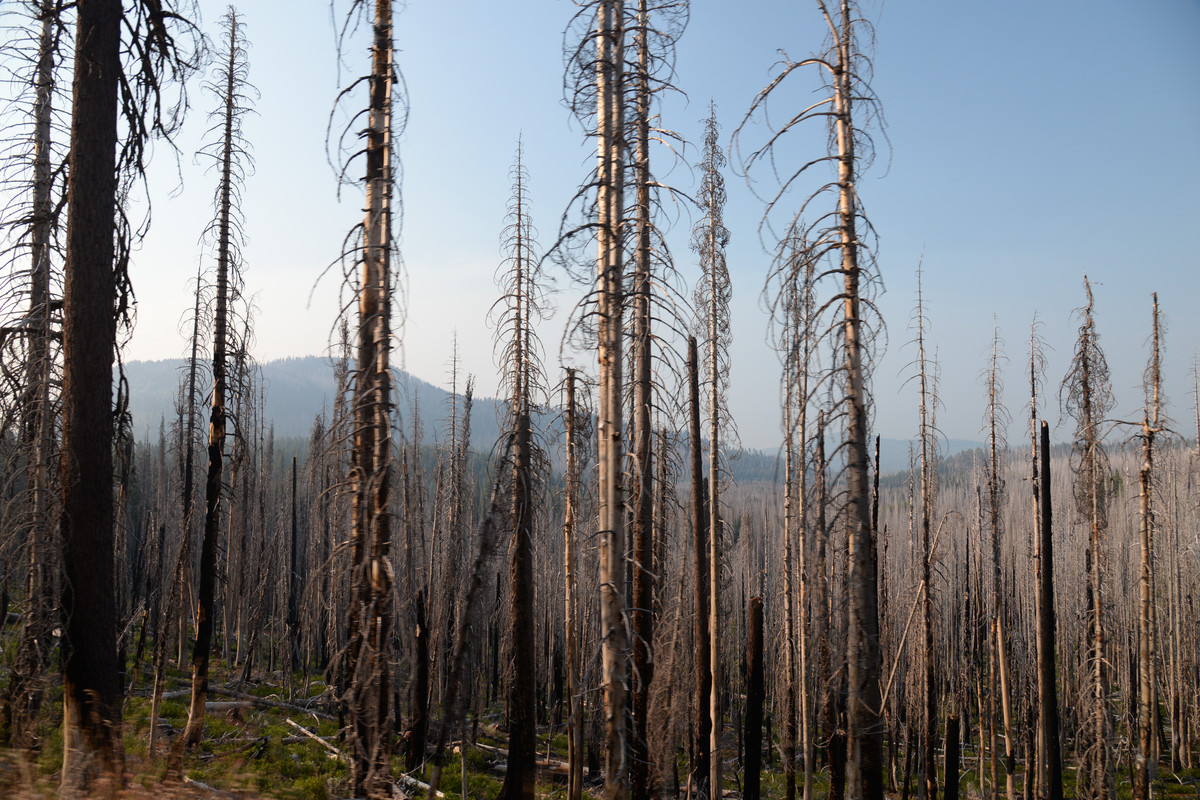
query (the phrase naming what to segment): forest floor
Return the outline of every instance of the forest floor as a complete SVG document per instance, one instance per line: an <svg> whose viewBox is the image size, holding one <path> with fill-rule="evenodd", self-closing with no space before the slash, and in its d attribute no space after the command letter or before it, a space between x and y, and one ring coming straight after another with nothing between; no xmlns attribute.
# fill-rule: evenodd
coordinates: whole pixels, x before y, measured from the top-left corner
<svg viewBox="0 0 1200 800"><path fill-rule="evenodd" d="M326 692L323 682L295 677L290 693L283 675L276 673L273 682L248 683L239 687L236 677L215 663L202 741L194 750L182 754L173 745L187 723L188 675L172 670L159 710L159 742L153 755L149 754L150 702L148 687L133 693L124 706L126 787L114 796L127 800L325 800L348 797L348 770L340 754L337 721L316 708ZM493 720L488 716L471 726L472 736L465 757L456 741L443 771L440 788L445 800L492 800L501 789L507 741L498 726L504 711L496 708ZM16 800L38 800L56 797L62 754L61 728L46 721L40 750L32 762L16 751L0 749L0 797ZM565 799L566 737L560 725L552 739L544 732L539 738L539 800ZM1155 783L1155 796L1165 800L1200 800L1200 768L1173 774L1164 769ZM423 796L419 782L428 780L428 768L406 775L396 759L397 796ZM777 759L764 765L762 797L783 798L783 772ZM960 778L960 798L979 798L975 755L966 758ZM730 758L725 800L740 800L740 776ZM47 699L50 720L61 707L61 693L52 688ZM1116 800L1130 797L1128 774L1118 775ZM1064 774L1067 798L1074 796L1073 769ZM819 778L814 795L823 797L829 787ZM585 800L594 800L596 787L585 786ZM462 772L466 768L467 792L462 793Z"/></svg>

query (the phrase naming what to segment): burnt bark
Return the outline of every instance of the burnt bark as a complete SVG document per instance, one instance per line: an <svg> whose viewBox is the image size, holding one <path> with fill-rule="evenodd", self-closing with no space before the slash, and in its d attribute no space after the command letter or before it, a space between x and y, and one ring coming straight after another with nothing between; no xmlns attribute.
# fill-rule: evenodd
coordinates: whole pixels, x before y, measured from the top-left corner
<svg viewBox="0 0 1200 800"><path fill-rule="evenodd" d="M744 728L745 773L743 795L744 800L761 800L761 768L764 689L763 642L763 602L761 597L751 597L749 605L749 628L747 638L747 703Z"/></svg>
<svg viewBox="0 0 1200 800"><path fill-rule="evenodd" d="M1044 420L1040 427L1039 504L1040 515L1038 528L1039 544L1038 579L1038 680L1039 714L1043 750L1046 768L1046 783L1041 795L1048 800L1063 800L1061 751L1055 661L1056 626L1054 600L1053 518L1051 503L1049 426Z"/></svg>
<svg viewBox="0 0 1200 800"><path fill-rule="evenodd" d="M122 7L120 0L91 0L78 5L67 207L67 244L65 264L63 354L62 508L59 524L63 550L64 574L62 608L64 616L62 793L69 795L87 792L102 774L118 785L122 781L121 694L116 639L117 618L114 575L112 378L115 348L115 229L117 181L116 149Z"/></svg>

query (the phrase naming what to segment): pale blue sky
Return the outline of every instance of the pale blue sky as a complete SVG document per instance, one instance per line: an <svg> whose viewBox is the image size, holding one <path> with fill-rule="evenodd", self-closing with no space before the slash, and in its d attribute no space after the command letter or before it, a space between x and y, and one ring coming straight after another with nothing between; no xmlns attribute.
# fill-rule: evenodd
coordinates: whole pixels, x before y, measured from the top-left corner
<svg viewBox="0 0 1200 800"><path fill-rule="evenodd" d="M1200 262L1194 243L1200 211L1200 4L1193 0L979 3L928 0L863 5L877 27L874 87L883 103L891 146L860 185L860 194L879 233L888 347L876 367L877 427L885 437L908 438L916 427L916 401L902 384L913 356L908 321L915 297L915 268L923 252L931 344L942 362L942 429L953 438L978 438L984 403L979 378L996 318L1013 362L1008 375L1010 410L1020 426L1027 392L1022 377L1029 323L1037 310L1050 344L1051 422L1058 421L1056 390L1071 353L1084 271L1095 280L1098 320L1123 418L1138 408L1152 291L1158 290L1170 324L1165 361L1174 416L1190 431L1191 365L1200 344ZM524 136L533 211L543 247L553 242L566 202L595 157L562 103L562 31L576 7L557 0L414 0L395 17L397 60L407 83L411 116L398 150L404 165L402 249L408 276L408 322L403 332L404 367L422 378L445 385L452 335L457 331L464 370L477 374L480 394L494 393L496 381L486 314L496 294L493 278L516 138ZM241 5L251 43L251 74L263 98L246 127L259 167L246 186L248 290L256 294L259 359L325 352L337 307L337 281L329 276L308 293L359 214L359 196L351 189L339 204L323 141L337 80L330 10L325 0L248 0ZM687 93L664 106L664 124L686 136L695 159L710 98L716 101L726 143L758 89L768 81L781 48L797 59L821 47L825 29L814 4L806 2L695 0L678 52L678 86ZM197 239L211 213L212 180L183 159L184 193L170 199L175 168L161 147L152 174L155 207L152 232L134 261L140 318L127 358L166 358L184 353L177 322L191 303L184 288L196 269ZM762 204L730 171L726 222L733 233L729 253L735 297L732 407L746 446L767 447L778 441L778 361L765 344L766 318L759 301L769 260L756 235ZM691 282L697 273L686 239L693 220L684 213L671 235L676 266ZM211 99L193 90L194 116L179 146L194 151ZM691 193L697 177L683 167L668 174L658 158L659 177ZM550 362L555 362L562 311L543 332ZM559 279L556 305L569 309L580 289ZM213 32L225 4L204 1L204 27ZM355 69L367 62L364 51L350 54ZM824 132L813 129L813 147L821 147Z"/></svg>

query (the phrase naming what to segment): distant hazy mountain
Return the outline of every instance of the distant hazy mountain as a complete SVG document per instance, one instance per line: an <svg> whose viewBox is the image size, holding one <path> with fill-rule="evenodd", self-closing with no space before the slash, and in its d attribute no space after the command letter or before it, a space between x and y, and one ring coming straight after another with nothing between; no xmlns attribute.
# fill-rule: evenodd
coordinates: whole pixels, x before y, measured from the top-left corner
<svg viewBox="0 0 1200 800"><path fill-rule="evenodd" d="M260 365L266 388L265 417L274 423L276 437L308 437L317 414L332 410L335 388L332 363L326 357L308 356L269 361ZM136 361L124 365L130 388L130 405L137 437L156 436L160 418L173 418L180 384L186 375L186 360ZM442 440L450 414L450 393L401 371L397 375L400 421L406 431L410 430L414 396L419 404L425 441ZM490 398L475 398L472 415L472 447L483 452L489 452L498 435L497 402ZM211 381L206 371L198 380L201 393L210 391Z"/></svg>
<svg viewBox="0 0 1200 800"><path fill-rule="evenodd" d="M266 418L273 421L277 438L308 437L316 415L332 408L335 390L332 363L326 357L310 356L269 361L260 366L266 385ZM125 371L130 387L130 403L137 438L156 437L160 419L165 417L170 424L180 383L185 378L185 359L126 363ZM414 397L419 403L425 442L446 438L450 413L450 392L403 372L398 372L398 387L400 423L406 433L410 432ZM499 437L498 411L503 407L495 398L477 397L474 401L471 423L471 445L478 452L489 453ZM741 481L782 480L782 467L776 451L750 450L730 462L735 479ZM907 440L883 439L881 443L881 472L885 474L904 471L908 468L909 444ZM980 442L952 439L942 441L941 455L945 457L984 446ZM210 380L206 372L198 380L202 392L208 393ZM547 438L554 440L557 426L546 422L551 429ZM208 414L201 416L206 425Z"/></svg>

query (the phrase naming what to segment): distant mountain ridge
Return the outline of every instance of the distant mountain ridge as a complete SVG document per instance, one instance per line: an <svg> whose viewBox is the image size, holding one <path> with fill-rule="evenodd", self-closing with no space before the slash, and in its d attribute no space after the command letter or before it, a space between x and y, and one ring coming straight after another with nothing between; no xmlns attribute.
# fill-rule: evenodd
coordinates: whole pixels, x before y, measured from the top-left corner
<svg viewBox="0 0 1200 800"><path fill-rule="evenodd" d="M259 365L266 386L265 418L273 423L276 437L309 437L317 414L329 415L334 404L336 390L332 362L324 356L304 356L267 361ZM133 361L124 365L130 389L130 408L136 437L156 436L160 418L166 418L168 425L175 414L175 402L188 362L181 358L153 361ZM450 414L450 392L402 371L397 371L400 423L406 431L410 430L414 396L419 405L425 442L443 439ZM498 437L497 401L491 398L476 398L473 405L471 445L475 450L488 452ZM211 381L205 370L198 377L199 392L203 395L210 391Z"/></svg>
<svg viewBox="0 0 1200 800"><path fill-rule="evenodd" d="M266 384L265 417L273 423L276 437L309 437L316 416L333 408L335 390L332 361L323 355L280 359L261 363L260 370ZM175 414L174 404L187 367L185 358L154 361L133 361L124 365L130 389L130 406L135 436L141 439L156 437L160 419L166 418L168 425ZM450 392L402 371L397 371L399 423L409 435L414 397L419 405L425 443L446 439L450 412ZM475 397L471 420L471 447L479 453L490 453L499 437L502 402L490 397ZM736 481L781 481L783 472L778 450L749 450L730 462ZM881 473L889 474L908 470L909 440L883 438L881 442ZM951 439L942 441L941 455L945 457L982 447L982 442ZM206 371L197 377L202 394L209 392L210 382ZM557 425L546 423L553 439ZM201 412L206 424L208 415Z"/></svg>

